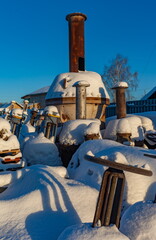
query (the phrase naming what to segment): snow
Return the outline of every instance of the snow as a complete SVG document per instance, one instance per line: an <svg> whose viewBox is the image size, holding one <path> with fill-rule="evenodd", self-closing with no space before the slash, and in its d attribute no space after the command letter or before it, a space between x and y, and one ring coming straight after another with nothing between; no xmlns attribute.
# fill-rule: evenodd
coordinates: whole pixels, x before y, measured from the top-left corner
<svg viewBox="0 0 156 240"><path fill-rule="evenodd" d="M11 135L6 142L5 140L4 140L0 138L0 151L9 150L15 149L19 149L20 147L19 142L16 136L15 135Z"/></svg>
<svg viewBox="0 0 156 240"><path fill-rule="evenodd" d="M4 119L1 117L0 118L0 132L2 129L6 129L10 137L11 133L11 127L8 121Z"/></svg>
<svg viewBox="0 0 156 240"><path fill-rule="evenodd" d="M68 97L75 97L76 95L76 88L73 86L76 82L81 81L87 81L90 85L87 89L86 91L87 97L99 97L108 98L109 100L109 96L106 90L100 75L97 73L89 71L82 71L78 72L79 73L73 72L63 73L57 76L54 80L46 96L46 100L53 98Z"/></svg>
<svg viewBox="0 0 156 240"><path fill-rule="evenodd" d="M113 88L117 88L121 87L124 88L128 88L128 86L127 82L117 82L113 87Z"/></svg>
<svg viewBox="0 0 156 240"><path fill-rule="evenodd" d="M144 202L138 202L134 204L134 205L127 209L121 220L120 230L131 239L136 240L155 240L156 238L156 203L154 203L151 201L148 201Z"/></svg>
<svg viewBox="0 0 156 240"><path fill-rule="evenodd" d="M49 239L57 240L62 231L69 226L82 223L83 222L91 222L93 219L98 191L73 180L62 178L55 171L55 167L51 167L36 165L20 170L20 174L17 178L15 171L14 173L12 183L7 189L7 190L0 194L0 204L1 208L0 215L0 239L7 240L5 239L20 240L36 239L38 240Z"/></svg>
<svg viewBox="0 0 156 240"><path fill-rule="evenodd" d="M38 164L42 164L50 166L55 166L62 165L61 159L60 159L58 150L55 144L45 137L43 133L40 133L38 136L28 140L25 144L24 147L23 152L23 156L26 160L27 164L31 165Z"/></svg>
<svg viewBox="0 0 156 240"><path fill-rule="evenodd" d="M82 80L77 82L72 86L77 87L84 87L82 86L86 87L89 87L91 85L86 81Z"/></svg>
<svg viewBox="0 0 156 240"><path fill-rule="evenodd" d="M18 109L16 108L12 110L11 115L14 117L22 118L23 110L24 109Z"/></svg>
<svg viewBox="0 0 156 240"><path fill-rule="evenodd" d="M6 120L0 117L0 130L1 134L0 141L0 151L16 149L20 149L19 142L16 136L11 133L11 128L10 123Z"/></svg>
<svg viewBox="0 0 156 240"><path fill-rule="evenodd" d="M18 153L14 156L13 156L10 154L8 154L8 155L4 157L0 157L0 170L3 171L9 171L9 169L14 168L14 169L19 168L25 167L25 161L22 157L22 155L20 151L19 153ZM4 160L9 158L13 160L16 158L17 158L20 157L21 159L20 161L16 163L12 163L4 164L3 162Z"/></svg>
<svg viewBox="0 0 156 240"><path fill-rule="evenodd" d="M153 124L155 130L156 128L156 111L152 111L150 112L137 113L134 115L138 115L143 117L147 117L149 120L150 118Z"/></svg>
<svg viewBox="0 0 156 240"><path fill-rule="evenodd" d="M83 119L79 119L77 120L71 120L67 122L64 123L63 126L62 130L59 136L59 141L61 144L68 145L78 145L84 142L84 137L86 133L90 133L90 135L93 131L94 133L94 129L93 129L95 126L95 130L96 133L100 131L99 129L100 123L101 122L97 119L90 119L92 120L86 119L88 120Z"/></svg>
<svg viewBox="0 0 156 240"><path fill-rule="evenodd" d="M58 112L58 110L56 106L48 106L44 108L43 114L53 115L57 117L61 117L60 116Z"/></svg>
<svg viewBox="0 0 156 240"><path fill-rule="evenodd" d="M72 144L81 145L72 157L67 169L62 164L56 145L46 138L42 133L38 135L33 127L28 123L23 125L20 134L23 158L16 166L22 166L22 169L15 171L4 171L0 173L0 190L7 186L7 189L0 194L0 239L7 240L41 240L45 239L62 240L98 240L102 239L113 240L124 239L139 240L156 240L155 230L156 218L156 203L153 203L156 192L156 158L148 157L143 154L150 154L156 157L156 150L152 150L136 147L126 146L114 141L106 139L102 139L83 141L86 134L100 134L100 122L97 118L88 120L79 120L69 121L63 124L63 128L59 137L61 144L71 145ZM153 171L153 175L149 177L124 171L126 179L123 200L120 229L117 229L115 225L111 225L107 227L102 227L98 226L93 229L91 225L94 217L97 200L102 178L104 172L108 167L88 161L84 158L85 154L116 162ZM142 139L146 133L155 133L154 127L152 121L147 117L130 115L123 119L111 120L107 126L105 133L110 136L110 139L115 139L116 133L123 133L131 131L133 139ZM10 125L8 121L0 118L0 129L7 129L8 140L0 139L0 145L3 149L6 148L3 144L7 143L7 147L11 149L19 147L19 143L17 139L10 131ZM7 170L7 165L11 168L14 165L10 164L6 164L3 170ZM153 113L149 113L151 120L155 118ZM25 166L25 161L31 166ZM70 85L70 76L67 82ZM53 109L48 109L51 114ZM21 152L16 155L21 157Z"/></svg>
<svg viewBox="0 0 156 240"><path fill-rule="evenodd" d="M97 122L91 122L84 130L84 135L99 134L100 132L100 123L101 125L100 121L95 121Z"/></svg>
<svg viewBox="0 0 156 240"><path fill-rule="evenodd" d="M35 131L35 127L32 126L28 120L28 123L22 125L19 137L20 147L23 152L23 149L25 144L28 140L37 136L37 133Z"/></svg>
<svg viewBox="0 0 156 240"><path fill-rule="evenodd" d="M117 129L117 133L131 133L131 128L129 122L126 118L123 118L118 121Z"/></svg>
<svg viewBox="0 0 156 240"><path fill-rule="evenodd" d="M128 240L129 238L124 235L119 231L115 225L113 225L109 227L97 227L93 228L91 227L91 223L84 223L86 224L82 224L71 226L64 230L62 234L59 236L58 240L104 240L102 239L111 240Z"/></svg>
<svg viewBox="0 0 156 240"><path fill-rule="evenodd" d="M144 138L144 132L155 129L154 128L152 121L148 118L143 116L127 115L126 118L118 119L111 118L108 120L107 118L107 125L104 134L104 138L112 140L116 140L117 138L117 133L131 133L131 137L132 141L136 141L143 140Z"/></svg>
<svg viewBox="0 0 156 240"><path fill-rule="evenodd" d="M88 141L82 144L73 156L68 166L67 170L70 178L83 182L85 184L100 190L100 186L103 174L107 167L91 162L86 161L84 157L91 150L93 155L97 157L101 157L105 156L109 160L118 162L131 165L131 166L147 168L152 170L153 176L149 177L128 172L125 172L126 180L126 184L124 193L123 206L123 211L131 205L138 201L149 200L154 199L156 190L155 188L156 170L155 159L148 157L144 156L145 153L155 154L155 150L147 150L147 149L128 146L123 145L114 141L101 139L102 140L94 140Z"/></svg>

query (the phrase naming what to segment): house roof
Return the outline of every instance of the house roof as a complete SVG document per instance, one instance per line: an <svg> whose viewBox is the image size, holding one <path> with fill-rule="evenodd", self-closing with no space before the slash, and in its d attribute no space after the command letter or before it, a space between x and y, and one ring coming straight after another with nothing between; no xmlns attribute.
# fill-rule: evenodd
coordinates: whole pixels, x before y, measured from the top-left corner
<svg viewBox="0 0 156 240"><path fill-rule="evenodd" d="M154 93L155 91L156 93L156 87L155 87L151 90L140 99L142 100L146 100L150 98L150 95L151 97Z"/></svg>
<svg viewBox="0 0 156 240"><path fill-rule="evenodd" d="M47 93L50 87L51 86L46 86L30 93L25 95L22 97L20 98L25 98L27 96L37 95Z"/></svg>
<svg viewBox="0 0 156 240"><path fill-rule="evenodd" d="M1 109L5 109L11 106L12 104L12 102L8 103L6 103L1 105L0 107ZM18 105L22 108L23 108L23 106L17 102L14 102Z"/></svg>

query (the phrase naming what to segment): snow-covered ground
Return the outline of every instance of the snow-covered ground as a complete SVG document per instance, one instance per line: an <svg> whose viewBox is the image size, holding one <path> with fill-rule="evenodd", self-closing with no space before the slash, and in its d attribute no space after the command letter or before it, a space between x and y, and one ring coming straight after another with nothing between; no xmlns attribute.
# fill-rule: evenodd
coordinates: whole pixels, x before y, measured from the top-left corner
<svg viewBox="0 0 156 240"><path fill-rule="evenodd" d="M98 191L76 181L64 178L66 174L64 167L50 167L38 165L36 165L11 173L4 173L1 175L1 179L5 178L5 183L11 182L7 190L0 194L0 204L1 208L0 215L0 239L15 239L13 240L40 239L57 239L61 233L65 228L75 224L79 224L82 222L91 222L93 218Z"/></svg>
<svg viewBox="0 0 156 240"><path fill-rule="evenodd" d="M123 145L112 140L104 139L92 140L85 142L82 135L83 131L88 134L93 132L94 127L97 135L99 129L98 121L84 123L82 132L75 121L74 123L75 129L69 124L64 134L60 135L60 139L69 143L70 139L75 144L82 144L72 157L67 169L63 167L58 152L56 145L42 135L44 134L37 135L29 124L23 125L21 142L22 146L23 157L26 163L30 165L17 171L5 171L0 173L0 191L4 187L8 188L0 194L0 239L7 240L26 240L30 239L35 240L45 239L62 240L100 240L104 239L111 240L120 240L124 239L137 240L156 240L156 204L154 202L156 191L156 158L145 156L144 154L156 155L156 150L152 150L136 147ZM114 225L107 227L98 227L92 228L92 223L95 211L102 176L107 167L87 161L84 156L88 154L110 160L115 162L122 163L149 170L154 173L151 177L125 172L126 182L124 194L120 228L119 229ZM14 137L9 131L9 126L5 120L4 124L10 136ZM142 123L141 128L145 129L145 122L142 117L139 123Z"/></svg>

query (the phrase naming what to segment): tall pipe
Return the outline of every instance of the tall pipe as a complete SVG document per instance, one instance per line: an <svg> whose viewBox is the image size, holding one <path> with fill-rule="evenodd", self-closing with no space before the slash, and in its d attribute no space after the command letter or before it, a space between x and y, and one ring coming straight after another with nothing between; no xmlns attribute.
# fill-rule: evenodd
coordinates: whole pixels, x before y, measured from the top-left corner
<svg viewBox="0 0 156 240"><path fill-rule="evenodd" d="M86 88L90 86L90 85L87 81L81 80L83 81L79 81L74 84L74 87L76 87L76 119L86 119Z"/></svg>
<svg viewBox="0 0 156 240"><path fill-rule="evenodd" d="M116 86L111 89L115 89L116 93L116 111L117 119L125 118L126 116L126 102L125 93L125 89L128 88L128 85L123 85L121 84L120 86L120 84Z"/></svg>
<svg viewBox="0 0 156 240"><path fill-rule="evenodd" d="M88 17L84 14L80 13L71 13L66 16L66 20L68 21L69 27L69 71L72 72L78 72L79 70L84 71L85 69L84 50L84 22L87 18Z"/></svg>

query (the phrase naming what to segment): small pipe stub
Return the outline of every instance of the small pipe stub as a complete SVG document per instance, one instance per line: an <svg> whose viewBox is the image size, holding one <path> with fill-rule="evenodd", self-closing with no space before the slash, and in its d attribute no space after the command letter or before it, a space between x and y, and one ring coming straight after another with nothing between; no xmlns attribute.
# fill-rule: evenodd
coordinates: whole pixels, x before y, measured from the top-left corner
<svg viewBox="0 0 156 240"><path fill-rule="evenodd" d="M66 17L66 20L69 21L70 21L71 17L78 16L79 17L80 16L84 18L84 21L87 20L87 16L85 14L81 13L70 13L72 14L68 14Z"/></svg>

